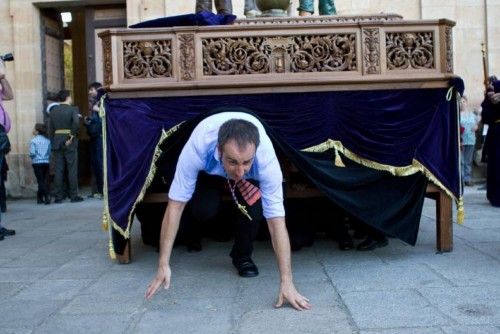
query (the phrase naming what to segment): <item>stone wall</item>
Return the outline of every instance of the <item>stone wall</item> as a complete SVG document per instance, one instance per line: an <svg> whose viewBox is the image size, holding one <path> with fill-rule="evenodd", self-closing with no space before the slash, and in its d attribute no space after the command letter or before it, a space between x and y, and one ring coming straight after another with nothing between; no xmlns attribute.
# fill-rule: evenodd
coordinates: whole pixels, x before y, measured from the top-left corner
<svg viewBox="0 0 500 334"><path fill-rule="evenodd" d="M33 0L0 0L0 32L2 37L0 41L0 53L14 52L16 60L7 64L8 78L14 88L15 100L4 103L12 118L13 128L9 135L12 143L12 150L7 159L11 169L8 176L8 191L10 196L32 196L36 187L30 161L27 154L31 131L35 122L41 121L42 93L40 11ZM457 22L454 32L454 71L465 80L467 94L472 107L478 106L483 96L483 79L481 42L486 41L488 48L488 60L491 73L500 74L500 0L457 0L453 1L433 0L407 0L403 1L385 0L335 0L339 15L351 15L389 12L401 14L406 20L423 19L448 18ZM148 0L126 0L128 24L159 17L194 12L195 0L168 1ZM239 17L243 17L244 0L233 0L234 13ZM291 15L297 15L298 0L293 0L290 11ZM66 2L57 0L44 0L44 4L51 2L56 6ZM80 1L83 5L88 1ZM71 3L77 4L78 0Z"/></svg>

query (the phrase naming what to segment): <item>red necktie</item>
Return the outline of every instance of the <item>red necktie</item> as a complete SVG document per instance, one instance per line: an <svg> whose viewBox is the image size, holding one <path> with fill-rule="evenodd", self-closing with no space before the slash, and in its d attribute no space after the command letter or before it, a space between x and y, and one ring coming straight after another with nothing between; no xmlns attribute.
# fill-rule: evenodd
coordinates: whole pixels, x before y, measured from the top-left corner
<svg viewBox="0 0 500 334"><path fill-rule="evenodd" d="M251 206L257 202L261 197L261 193L259 188L248 181L244 179L240 179L236 184L241 195L248 205Z"/></svg>

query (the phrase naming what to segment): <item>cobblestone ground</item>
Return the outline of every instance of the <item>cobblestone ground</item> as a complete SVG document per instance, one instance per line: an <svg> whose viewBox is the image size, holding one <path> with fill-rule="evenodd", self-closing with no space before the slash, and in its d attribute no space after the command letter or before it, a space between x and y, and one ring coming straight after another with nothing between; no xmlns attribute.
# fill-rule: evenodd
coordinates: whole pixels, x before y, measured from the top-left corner
<svg viewBox="0 0 500 334"><path fill-rule="evenodd" d="M298 313L289 307L273 309L278 287L278 276L273 253L269 242L256 242L254 260L259 265L260 276L246 280L237 276L229 261L230 242L205 241L203 251L196 254L187 253L183 247L175 248L172 260L173 277L171 289L162 291L150 302L143 298L145 290L156 269L157 253L150 247L142 245L138 223L133 227L133 263L119 266L107 256L107 235L100 228L102 201L92 199L73 204L35 205L32 200L9 201L7 214L2 214L3 225L16 230L17 234L0 242L0 333L347 333L500 333L500 209L491 207L485 200L485 192L468 188L465 195L466 223L463 227L454 224L454 252L441 254L435 251L434 202L426 199L417 246L412 247L392 238L387 247L368 252L340 251L332 240L318 239L313 246L293 253L294 279L299 290L311 299L313 310Z"/></svg>

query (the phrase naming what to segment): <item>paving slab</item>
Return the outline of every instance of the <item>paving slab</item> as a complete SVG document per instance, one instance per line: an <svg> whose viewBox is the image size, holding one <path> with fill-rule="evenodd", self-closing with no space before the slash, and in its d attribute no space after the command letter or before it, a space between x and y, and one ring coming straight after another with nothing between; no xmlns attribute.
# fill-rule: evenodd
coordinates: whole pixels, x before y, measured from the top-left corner
<svg viewBox="0 0 500 334"><path fill-rule="evenodd" d="M489 326L453 326L449 327L443 327L442 330L447 334L500 334L500 325L499 327Z"/></svg>
<svg viewBox="0 0 500 334"><path fill-rule="evenodd" d="M361 329L373 329L440 326L456 324L453 320L441 311L415 290L380 290L378 291L366 291L341 293L341 296L352 315L357 326Z"/></svg>
<svg viewBox="0 0 500 334"><path fill-rule="evenodd" d="M336 242L323 236L318 236L313 245L292 253L293 274L297 289L311 300L314 309L300 313L287 306L280 309L274 308L279 287L279 278L275 256L270 241L255 241L254 259L261 274L255 278L238 277L228 255L233 241L221 242L204 239L201 253L189 253L183 246L175 247L172 256L172 284L169 290L162 290L150 301L143 299L147 286L156 273L158 254L153 247L143 245L140 235L140 224L135 222L132 228L133 259L129 265L119 265L108 257L108 235L101 230L102 201L94 200L56 205L38 206L31 200L8 201L8 213L2 215L2 221L7 227L16 229L17 234L0 242L0 313L3 321L0 333L195 333L380 333L384 334L457 333L500 333L500 246L500 210L488 205L484 192L466 189L465 197L466 223L462 226L454 224L454 251L450 253L436 253L435 201L425 200L416 247L391 238L388 246L367 252L340 251Z"/></svg>
<svg viewBox="0 0 500 334"><path fill-rule="evenodd" d="M51 334L55 333L96 334L100 334L104 333L109 334L115 334L124 333L130 325L131 320L131 316L115 315L74 315L58 314L49 318L32 333L44 333Z"/></svg>
<svg viewBox="0 0 500 334"><path fill-rule="evenodd" d="M418 291L442 312L454 319L457 324L469 325L478 324L500 324L500 307L500 284L498 285L488 285L450 288L445 290L433 288L419 288Z"/></svg>

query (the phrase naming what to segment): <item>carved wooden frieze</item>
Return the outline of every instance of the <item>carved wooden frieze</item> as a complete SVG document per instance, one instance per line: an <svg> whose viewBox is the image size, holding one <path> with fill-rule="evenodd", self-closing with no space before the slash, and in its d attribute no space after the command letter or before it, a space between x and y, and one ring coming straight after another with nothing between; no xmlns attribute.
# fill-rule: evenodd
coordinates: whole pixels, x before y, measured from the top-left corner
<svg viewBox="0 0 500 334"><path fill-rule="evenodd" d="M182 80L195 80L195 38L194 34L180 34L179 37L179 48L181 57L180 64L180 71Z"/></svg>
<svg viewBox="0 0 500 334"><path fill-rule="evenodd" d="M124 79L172 77L172 58L171 39L166 40L136 41L123 41L123 57Z"/></svg>
<svg viewBox="0 0 500 334"><path fill-rule="evenodd" d="M388 70L423 69L435 69L434 44L434 33L430 31L428 32L390 32L386 33L386 45L387 67Z"/></svg>
<svg viewBox="0 0 500 334"><path fill-rule="evenodd" d="M379 15L361 16L363 15L351 16L322 16L300 17L264 17L241 19L236 20L233 24L238 26L243 25L283 25L287 26L291 25L314 24L350 23L371 22L397 21L402 20L403 16L396 14L377 14Z"/></svg>
<svg viewBox="0 0 500 334"><path fill-rule="evenodd" d="M452 30L450 27L446 27L445 29L445 33L446 53L446 72L451 73L453 73L453 39Z"/></svg>
<svg viewBox="0 0 500 334"><path fill-rule="evenodd" d="M356 48L356 33L342 33L340 34L280 36L268 37L210 38L202 39L203 55L203 73L208 76L225 75L240 75L249 74L313 72L357 71Z"/></svg>
<svg viewBox="0 0 500 334"><path fill-rule="evenodd" d="M363 55L363 74L381 74L380 53L380 34L378 28L367 28L363 30L363 46L364 50Z"/></svg>
<svg viewBox="0 0 500 334"><path fill-rule="evenodd" d="M113 84L113 66L111 40L111 36L107 35L109 36L106 36L102 37L103 57L103 77L104 85L108 86L112 84Z"/></svg>

